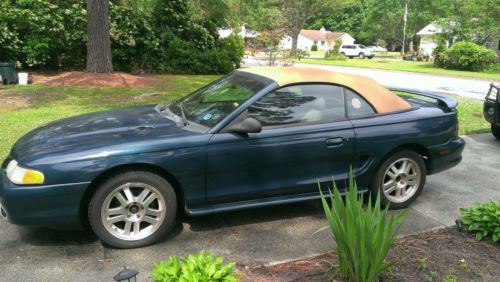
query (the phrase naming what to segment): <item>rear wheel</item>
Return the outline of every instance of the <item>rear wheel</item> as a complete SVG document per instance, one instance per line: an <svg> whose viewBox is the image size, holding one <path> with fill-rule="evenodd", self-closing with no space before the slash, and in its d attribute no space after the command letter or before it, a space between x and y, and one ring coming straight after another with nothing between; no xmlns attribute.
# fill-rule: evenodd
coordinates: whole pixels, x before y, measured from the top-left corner
<svg viewBox="0 0 500 282"><path fill-rule="evenodd" d="M388 206L392 209L398 209L407 207L417 198L423 189L426 179L426 166L421 156L413 151L407 150L403 150L395 153L382 163L377 172L372 183L371 191L374 198L379 193L382 206Z"/></svg>
<svg viewBox="0 0 500 282"><path fill-rule="evenodd" d="M89 221L94 232L104 243L119 248L132 248L145 246L154 243L168 232L174 226L177 209L177 201L175 193L171 185L163 178L153 173L145 171L131 171L114 176L100 186L92 198L89 207Z"/></svg>
<svg viewBox="0 0 500 282"><path fill-rule="evenodd" d="M364 53L360 53L359 56L360 59L364 59L365 56Z"/></svg>
<svg viewBox="0 0 500 282"><path fill-rule="evenodd" d="M493 124L491 124L491 129L492 133L495 138L500 140L500 127Z"/></svg>

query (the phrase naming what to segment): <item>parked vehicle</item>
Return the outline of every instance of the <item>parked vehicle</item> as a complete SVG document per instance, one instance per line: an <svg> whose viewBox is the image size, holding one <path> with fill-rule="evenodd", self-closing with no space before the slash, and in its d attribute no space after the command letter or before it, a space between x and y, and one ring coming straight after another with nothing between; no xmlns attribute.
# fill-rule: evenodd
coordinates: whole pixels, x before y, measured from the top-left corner
<svg viewBox="0 0 500 282"><path fill-rule="evenodd" d="M490 88L484 102L483 114L485 118L491 125L491 131L495 138L500 139L500 84L491 83Z"/></svg>
<svg viewBox="0 0 500 282"><path fill-rule="evenodd" d="M368 46L367 48L373 52L387 52L387 49L383 47L377 46Z"/></svg>
<svg viewBox="0 0 500 282"><path fill-rule="evenodd" d="M382 205L403 209L416 199L424 187L426 176L451 168L460 162L464 142L458 135L457 100L435 94L398 89L399 96L368 78L313 68L264 68L239 69L175 102L165 105L149 105L81 115L53 122L32 131L16 142L0 169L0 208L2 216L14 224L76 228L89 226L104 243L120 248L138 247L154 243L172 229L180 211L194 216L316 199L320 198L318 182L326 192L334 179L341 192L345 192L349 169L353 170L360 193L380 194Z"/></svg>
<svg viewBox="0 0 500 282"><path fill-rule="evenodd" d="M365 57L370 59L374 57L375 56L375 52L369 49L365 46L360 44L353 44L351 45L342 45L339 50L341 54L350 58L357 57L361 58L361 59L365 58Z"/></svg>

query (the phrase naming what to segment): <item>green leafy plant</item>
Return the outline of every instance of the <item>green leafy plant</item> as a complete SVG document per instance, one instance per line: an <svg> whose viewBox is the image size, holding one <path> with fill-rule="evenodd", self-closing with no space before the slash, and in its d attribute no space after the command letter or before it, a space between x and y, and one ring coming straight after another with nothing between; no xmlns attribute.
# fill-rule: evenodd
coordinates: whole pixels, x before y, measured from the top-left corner
<svg viewBox="0 0 500 282"><path fill-rule="evenodd" d="M475 233L475 238L478 240L482 240L484 237L491 236L494 242L500 242L500 200L496 203L491 200L486 203L475 203L473 208L461 208L460 210L464 224L468 225L468 230L473 233Z"/></svg>
<svg viewBox="0 0 500 282"><path fill-rule="evenodd" d="M150 275L153 280L159 282L182 281L180 282L198 281L225 282L238 281L234 267L235 263L229 263L222 267L223 258L221 257L216 258L210 253L206 254L203 250L196 254L191 254L186 258L174 256L170 256L168 260L159 261L159 262L155 264Z"/></svg>
<svg viewBox="0 0 500 282"><path fill-rule="evenodd" d="M443 282L455 282L457 281L457 277L453 275L449 274L451 275L447 275L443 280Z"/></svg>
<svg viewBox="0 0 500 282"><path fill-rule="evenodd" d="M365 281L370 282L375 281L377 277L389 268L390 264L385 261L387 255L394 242L397 231L400 226L400 222L407 213L401 213L390 218L387 216L388 208L381 210L380 205L380 198L378 195L373 207L370 197L366 208L364 205L363 196L358 196L356 183L354 179L351 170L350 174L348 190L345 196L345 201L341 196L334 181L334 189L333 194L330 190L331 207L328 203L320 187L321 199L325 214L329 225L319 231L329 228L336 245L336 251L339 258L339 265L338 269L342 277L355 281L363 282Z"/></svg>
<svg viewBox="0 0 500 282"><path fill-rule="evenodd" d="M478 71L482 71L489 68L490 66L494 64L497 56L494 51L484 47L471 42L463 41L455 44L449 49L445 51L445 55L443 61L444 68L461 70Z"/></svg>
<svg viewBox="0 0 500 282"><path fill-rule="evenodd" d="M318 51L318 46L315 44L314 43L311 47L311 51Z"/></svg>
<svg viewBox="0 0 500 282"><path fill-rule="evenodd" d="M419 263L418 265L418 269L422 270L423 269L427 268L428 266L427 262L427 258L423 257L425 258L421 258L417 259L418 263Z"/></svg>

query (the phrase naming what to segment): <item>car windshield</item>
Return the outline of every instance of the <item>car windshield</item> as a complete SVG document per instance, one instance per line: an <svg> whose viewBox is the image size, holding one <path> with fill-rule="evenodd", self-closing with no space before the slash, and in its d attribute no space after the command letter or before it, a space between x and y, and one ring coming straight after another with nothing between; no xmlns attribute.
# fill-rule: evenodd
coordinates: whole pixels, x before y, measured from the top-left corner
<svg viewBox="0 0 500 282"><path fill-rule="evenodd" d="M248 99L268 85L264 80L260 80L244 73L234 72L214 82L175 102L169 106L170 111L179 116L185 116L187 121L196 123L208 127L212 127L232 112Z"/></svg>

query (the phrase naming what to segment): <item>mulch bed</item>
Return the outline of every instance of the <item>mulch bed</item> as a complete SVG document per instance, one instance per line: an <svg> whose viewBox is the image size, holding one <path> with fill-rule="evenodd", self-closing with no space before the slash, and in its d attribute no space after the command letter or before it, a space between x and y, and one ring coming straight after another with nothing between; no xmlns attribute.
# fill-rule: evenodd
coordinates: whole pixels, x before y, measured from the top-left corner
<svg viewBox="0 0 500 282"><path fill-rule="evenodd" d="M120 72L116 72L108 74L80 72L74 71L70 72L58 73L53 75L47 74L34 74L33 77L34 83L55 86L68 86L91 87L154 87L163 85L165 83L151 76L143 75L133 75Z"/></svg>
<svg viewBox="0 0 500 282"><path fill-rule="evenodd" d="M388 260L394 264L384 275L380 281L442 281L446 278L454 278L458 281L500 281L500 244L496 244L489 240L477 241L469 234L465 232L459 232L453 228L447 228L409 236L399 239L389 254ZM242 281L345 281L334 275L334 269L331 265L337 263L338 259L334 252L322 255L274 265L261 266L253 268L248 268L241 265L237 267L242 274Z"/></svg>

